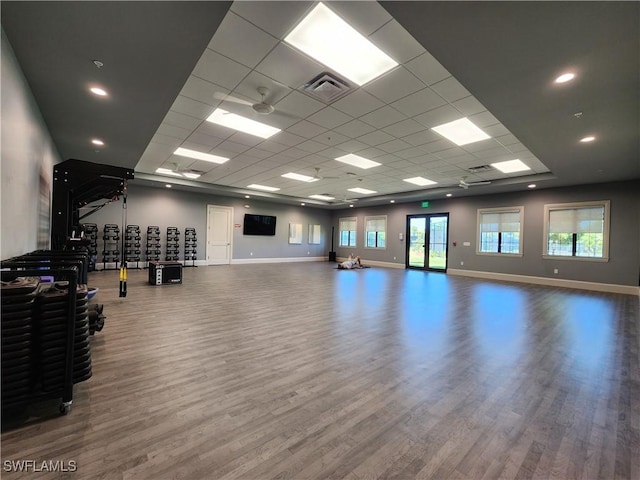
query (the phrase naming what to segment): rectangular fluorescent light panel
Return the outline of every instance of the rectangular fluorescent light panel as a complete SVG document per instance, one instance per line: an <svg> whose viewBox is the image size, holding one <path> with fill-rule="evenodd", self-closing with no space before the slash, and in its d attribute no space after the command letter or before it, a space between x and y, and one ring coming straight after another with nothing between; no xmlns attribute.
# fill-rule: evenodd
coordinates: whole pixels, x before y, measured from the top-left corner
<svg viewBox="0 0 640 480"><path fill-rule="evenodd" d="M356 188L352 188L347 190L349 191L357 193L366 194L373 194L378 192L371 190L363 188L358 187Z"/></svg>
<svg viewBox="0 0 640 480"><path fill-rule="evenodd" d="M457 145L460 146L491 138L491 137L465 117L461 119L437 126L431 129Z"/></svg>
<svg viewBox="0 0 640 480"><path fill-rule="evenodd" d="M282 130L244 117L219 108L217 108L207 119L207 121L239 131L263 138L268 138Z"/></svg>
<svg viewBox="0 0 640 480"><path fill-rule="evenodd" d="M380 163L364 158L354 154L348 154L334 159L336 160L353 166L355 166L364 169L366 169L381 165Z"/></svg>
<svg viewBox="0 0 640 480"><path fill-rule="evenodd" d="M336 198L330 196L315 194L317 195L310 195L309 198L310 198L327 201L333 200Z"/></svg>
<svg viewBox="0 0 640 480"><path fill-rule="evenodd" d="M290 34L285 37L285 42L289 43L311 57L339 73L360 86L381 75L399 64L391 58L322 3L319 3L294 29Z"/></svg>
<svg viewBox="0 0 640 480"><path fill-rule="evenodd" d="M313 182L318 180L320 179L309 176L291 172L281 175L282 177L301 181L308 182Z"/></svg>
<svg viewBox="0 0 640 480"><path fill-rule="evenodd" d="M213 163L221 164L226 162L230 159L219 156L179 147L174 151L174 155L176 155L195 159Z"/></svg>
<svg viewBox="0 0 640 480"><path fill-rule="evenodd" d="M251 188L254 189L267 191L272 192L280 190L280 188L267 186L256 184L252 184L247 186L247 188Z"/></svg>
<svg viewBox="0 0 640 480"><path fill-rule="evenodd" d="M530 168L519 159L514 159L516 160L504 161L505 162L492 163L491 166L499 170L504 173L512 173L522 171L530 170Z"/></svg>
<svg viewBox="0 0 640 480"><path fill-rule="evenodd" d="M190 179L196 179L200 177L201 175L196 173L186 172L185 173L184 171L183 176Z"/></svg>
<svg viewBox="0 0 640 480"><path fill-rule="evenodd" d="M437 182L418 176L419 177L415 177L404 179L403 180L403 181L414 184L420 186L424 186L436 184Z"/></svg>
<svg viewBox="0 0 640 480"><path fill-rule="evenodd" d="M179 173L175 172L172 170L164 168L158 168L154 171L157 173L165 175L170 175L180 177L182 177L183 176Z"/></svg>

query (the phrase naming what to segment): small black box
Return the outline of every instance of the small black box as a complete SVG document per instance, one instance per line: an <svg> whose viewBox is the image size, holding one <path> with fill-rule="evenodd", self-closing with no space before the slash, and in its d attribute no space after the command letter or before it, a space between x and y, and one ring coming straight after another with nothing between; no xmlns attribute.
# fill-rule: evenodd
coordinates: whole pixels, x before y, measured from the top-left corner
<svg viewBox="0 0 640 480"><path fill-rule="evenodd" d="M334 251L330 251L328 261L331 262L336 262L336 252Z"/></svg>
<svg viewBox="0 0 640 480"><path fill-rule="evenodd" d="M177 284L182 284L182 264L178 262L168 261L149 261L149 284L154 285Z"/></svg>

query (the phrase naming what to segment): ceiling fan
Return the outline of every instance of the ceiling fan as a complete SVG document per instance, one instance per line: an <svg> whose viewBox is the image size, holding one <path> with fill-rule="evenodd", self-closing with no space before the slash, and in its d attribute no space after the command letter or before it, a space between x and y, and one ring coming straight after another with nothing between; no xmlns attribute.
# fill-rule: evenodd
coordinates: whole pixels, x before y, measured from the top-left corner
<svg viewBox="0 0 640 480"><path fill-rule="evenodd" d="M266 87L258 87L257 90L261 97L261 102L253 103L246 100L219 92L215 92L213 96L217 99L231 102L251 107L255 112L261 115L267 115L274 112L274 107L264 99L269 95L269 89Z"/></svg>
<svg viewBox="0 0 640 480"><path fill-rule="evenodd" d="M486 185L491 184L491 181L466 182L466 178L468 177L464 176L466 177L462 177L459 181L458 187L462 188L466 190L470 187L475 186Z"/></svg>
<svg viewBox="0 0 640 480"><path fill-rule="evenodd" d="M320 167L314 167L315 173L312 178L315 180L332 179L337 179L340 177L334 176L326 176L320 175Z"/></svg>

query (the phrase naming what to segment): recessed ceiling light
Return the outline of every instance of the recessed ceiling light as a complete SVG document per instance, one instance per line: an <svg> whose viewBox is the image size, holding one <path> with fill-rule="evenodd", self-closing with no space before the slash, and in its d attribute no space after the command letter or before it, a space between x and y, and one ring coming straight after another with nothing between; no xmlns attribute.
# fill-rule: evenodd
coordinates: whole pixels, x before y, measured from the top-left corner
<svg viewBox="0 0 640 480"><path fill-rule="evenodd" d="M268 138L282 130L260 122L255 121L219 108L217 108L207 119L207 121L262 138Z"/></svg>
<svg viewBox="0 0 640 480"><path fill-rule="evenodd" d="M358 187L356 188L352 188L348 189L348 191L364 194L373 194L378 192L371 190L363 188Z"/></svg>
<svg viewBox="0 0 640 480"><path fill-rule="evenodd" d="M267 186L256 184L252 184L247 186L247 188L251 188L261 190L272 192L280 190L280 188Z"/></svg>
<svg viewBox="0 0 640 480"><path fill-rule="evenodd" d="M106 96L107 94L107 93L104 89L97 87L93 87L89 90L94 94L100 96Z"/></svg>
<svg viewBox="0 0 640 480"><path fill-rule="evenodd" d="M180 177L182 177L183 176L179 173L175 172L172 170L164 168L158 168L154 171L157 173L165 175L170 175Z"/></svg>
<svg viewBox="0 0 640 480"><path fill-rule="evenodd" d="M565 83L574 79L576 74L568 72L561 75L556 78L554 82L557 83Z"/></svg>
<svg viewBox="0 0 640 480"><path fill-rule="evenodd" d="M536 184L529 184L528 187L529 188L531 189L536 188Z"/></svg>
<svg viewBox="0 0 640 480"><path fill-rule="evenodd" d="M244 208L250 208L250 205L248 204L244 204Z"/></svg>
<svg viewBox="0 0 640 480"><path fill-rule="evenodd" d="M219 156L180 147L173 151L175 155L191 158L208 162L220 164L227 162L229 158Z"/></svg>
<svg viewBox="0 0 640 480"><path fill-rule="evenodd" d="M334 200L335 198L335 197L324 195L314 194L316 195L310 195L309 198L310 198L327 201Z"/></svg>
<svg viewBox="0 0 640 480"><path fill-rule="evenodd" d="M593 136L586 136L580 140L580 142L585 143L593 142L595 139L595 137Z"/></svg>
<svg viewBox="0 0 640 480"><path fill-rule="evenodd" d="M320 179L309 176L290 172L285 174L281 175L282 177L306 182L313 182L318 180Z"/></svg>
<svg viewBox="0 0 640 480"><path fill-rule="evenodd" d="M354 166L364 169L366 169L381 165L380 163L364 158L354 154L348 154L343 156L335 158L335 160Z"/></svg>
<svg viewBox="0 0 640 480"><path fill-rule="evenodd" d="M302 201L300 205L302 206L304 206L307 205L303 202Z"/></svg>
<svg viewBox="0 0 640 480"><path fill-rule="evenodd" d="M250 198L250 195L245 195L245 198L248 199Z"/></svg>
<svg viewBox="0 0 640 480"><path fill-rule="evenodd" d="M185 172L184 171L183 176L190 179L196 179L200 177L202 175L200 174L199 174L191 172Z"/></svg>
<svg viewBox="0 0 640 480"><path fill-rule="evenodd" d="M395 200L390 200L390 203L395 203Z"/></svg>
<svg viewBox="0 0 640 480"><path fill-rule="evenodd" d="M432 185L437 183L437 182L418 176L419 177L406 178L408 179L403 179L403 181L417 185L422 186Z"/></svg>
<svg viewBox="0 0 640 480"><path fill-rule="evenodd" d="M504 173L512 173L521 171L530 170L530 168L519 159L514 159L516 160L504 161L505 162L492 163L491 166L499 170Z"/></svg>
<svg viewBox="0 0 640 480"><path fill-rule="evenodd" d="M284 40L308 55L346 77L360 86L381 75L399 64L391 58L322 3L319 3L293 30Z"/></svg>
<svg viewBox="0 0 640 480"><path fill-rule="evenodd" d="M352 204L350 204L349 207L352 208L355 206Z"/></svg>
<svg viewBox="0 0 640 480"><path fill-rule="evenodd" d="M165 187L168 188L172 188L172 185L170 184L166 184Z"/></svg>
<svg viewBox="0 0 640 480"><path fill-rule="evenodd" d="M431 128L434 131L459 146L461 146L483 140L491 138L491 137L465 117L454 121L450 122Z"/></svg>
<svg viewBox="0 0 640 480"><path fill-rule="evenodd" d="M451 197L452 195L452 193L448 193L447 192L446 197Z"/></svg>
<svg viewBox="0 0 640 480"><path fill-rule="evenodd" d="M95 145L102 146L104 145L104 142L102 140L98 139L93 139L92 138L91 143Z"/></svg>

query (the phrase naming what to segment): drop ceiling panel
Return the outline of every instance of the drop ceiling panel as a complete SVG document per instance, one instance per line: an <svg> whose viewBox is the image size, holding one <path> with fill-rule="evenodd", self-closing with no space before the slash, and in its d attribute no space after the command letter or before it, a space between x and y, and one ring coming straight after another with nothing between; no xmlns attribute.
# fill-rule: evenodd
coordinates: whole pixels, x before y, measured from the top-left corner
<svg viewBox="0 0 640 480"><path fill-rule="evenodd" d="M468 119L474 123L477 127L484 128L499 123L498 119L489 112L485 111L472 115L468 116Z"/></svg>
<svg viewBox="0 0 640 480"><path fill-rule="evenodd" d="M446 100L451 103L469 96L470 94L454 77L449 77L441 81L431 85L431 89L435 91L439 95Z"/></svg>
<svg viewBox="0 0 640 480"><path fill-rule="evenodd" d="M168 136L176 138L180 140L184 140L191 134L191 130L179 127L166 124L162 123L158 128L157 133L159 134Z"/></svg>
<svg viewBox="0 0 640 480"><path fill-rule="evenodd" d="M297 91L292 91L287 96L277 103L276 108L281 111L299 118L304 118L324 108L326 105Z"/></svg>
<svg viewBox="0 0 640 480"><path fill-rule="evenodd" d="M379 145L376 147L388 153L394 153L403 150L405 150L411 147L411 145L404 141L399 139L396 139Z"/></svg>
<svg viewBox="0 0 640 480"><path fill-rule="evenodd" d="M164 124L175 126L188 129L191 131L195 130L200 124L202 120L170 110L164 118L163 123Z"/></svg>
<svg viewBox="0 0 640 480"><path fill-rule="evenodd" d="M230 11L225 18L213 38L208 47L209 48L250 68L254 68L278 43L278 39L270 35L236 14Z"/></svg>
<svg viewBox="0 0 640 480"><path fill-rule="evenodd" d="M174 151L182 142L182 141L176 138L157 133L152 137L151 142L172 147Z"/></svg>
<svg viewBox="0 0 640 480"><path fill-rule="evenodd" d="M379 3L370 1L331 1L328 6L360 33L365 36L368 36L393 19L389 14Z"/></svg>
<svg viewBox="0 0 640 480"><path fill-rule="evenodd" d="M315 113L307 118L310 121L329 129L335 128L352 120L351 117L330 106Z"/></svg>
<svg viewBox="0 0 640 480"><path fill-rule="evenodd" d="M434 132L428 129L424 129L420 131L413 134L402 137L403 140L410 144L414 146L418 146L426 144L437 140L442 138L441 136Z"/></svg>
<svg viewBox="0 0 640 480"><path fill-rule="evenodd" d="M453 106L464 115L467 116L479 113L485 111L486 109L476 98L471 95L453 102L452 103Z"/></svg>
<svg viewBox="0 0 640 480"><path fill-rule="evenodd" d="M450 76L450 73L428 52L426 52L421 55L409 61L405 65L407 69L428 86L432 85Z"/></svg>
<svg viewBox="0 0 640 480"><path fill-rule="evenodd" d="M307 138L312 138L325 132L327 132L327 129L316 124L310 122L303 120L298 122L287 129L288 132Z"/></svg>
<svg viewBox="0 0 640 480"><path fill-rule="evenodd" d="M390 141L394 139L394 137L385 132L381 130L378 130L362 136L358 140L372 147L378 146L379 145Z"/></svg>
<svg viewBox="0 0 640 480"><path fill-rule="evenodd" d="M170 110L186 115L202 120L204 120L210 115L214 108L207 104L200 102L194 100L181 95L179 95L174 102Z"/></svg>
<svg viewBox="0 0 640 480"><path fill-rule="evenodd" d="M425 52L424 47L417 42L396 20L391 20L370 36L370 40L380 48L388 55L400 64L406 63L410 60L419 56Z"/></svg>
<svg viewBox="0 0 640 480"><path fill-rule="evenodd" d="M224 87L233 90L240 81L250 72L249 68L222 55L210 49L206 49L201 58L194 69L194 75L203 79Z"/></svg>
<svg viewBox="0 0 640 480"><path fill-rule="evenodd" d="M363 89L387 104L392 102L425 88L425 84L401 65L391 71L365 85Z"/></svg>
<svg viewBox="0 0 640 480"><path fill-rule="evenodd" d="M414 119L426 127L431 128L462 118L461 114L453 107L449 104L439 107L414 117Z"/></svg>
<svg viewBox="0 0 640 480"><path fill-rule="evenodd" d="M296 2L285 1L277 2L255 1L236 1L231 5L231 10L248 21L281 40L299 22L314 5L314 2L294 1Z"/></svg>
<svg viewBox="0 0 640 480"><path fill-rule="evenodd" d="M401 121L383 128L384 131L398 138L413 134L425 130L424 126L412 119L406 119Z"/></svg>
<svg viewBox="0 0 640 480"><path fill-rule="evenodd" d="M191 75L187 80L181 92L181 95L205 104L212 106L216 106L220 103L220 99L215 97L216 92L221 96L229 93L229 90L213 83L202 79L193 75Z"/></svg>
<svg viewBox="0 0 640 480"><path fill-rule="evenodd" d="M295 89L300 87L323 71L324 67L319 64L297 50L283 43L279 43L256 68L257 71L285 85ZM295 68L291 67L295 64Z"/></svg>
<svg viewBox="0 0 640 480"><path fill-rule="evenodd" d="M356 153L362 156L360 152L365 150L369 147L367 145L354 139L352 139L347 141L336 146L338 149L347 153Z"/></svg>
<svg viewBox="0 0 640 480"><path fill-rule="evenodd" d="M393 108L388 105L360 117L361 120L375 127L380 129L405 119L406 117Z"/></svg>
<svg viewBox="0 0 640 480"><path fill-rule="evenodd" d="M320 143L313 140L308 140L301 143L295 147L299 149L309 153L316 153L322 150L326 149L326 145Z"/></svg>
<svg viewBox="0 0 640 480"><path fill-rule="evenodd" d="M358 117L384 106L383 102L363 89L359 88L333 103L332 106L341 111L353 117Z"/></svg>
<svg viewBox="0 0 640 480"><path fill-rule="evenodd" d="M297 135L284 131L282 131L270 138L273 142L289 146L291 147L299 144L306 140L304 137Z"/></svg>
<svg viewBox="0 0 640 480"><path fill-rule="evenodd" d="M201 145L206 146L210 149L215 147L224 141L224 139L213 135L208 135L197 131L192 133L186 141L184 147L187 148L191 148L191 145ZM200 151L204 151L198 148L193 148L194 149Z"/></svg>

